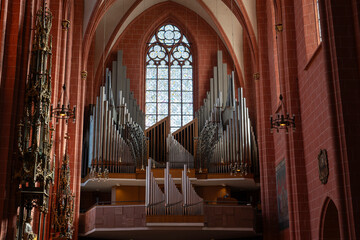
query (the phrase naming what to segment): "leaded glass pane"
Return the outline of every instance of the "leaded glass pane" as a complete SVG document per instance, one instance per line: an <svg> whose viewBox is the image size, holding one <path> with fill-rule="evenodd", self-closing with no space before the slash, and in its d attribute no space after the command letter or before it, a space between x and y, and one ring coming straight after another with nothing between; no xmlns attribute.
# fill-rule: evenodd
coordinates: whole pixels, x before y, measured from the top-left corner
<svg viewBox="0 0 360 240"><path fill-rule="evenodd" d="M182 108L183 108L182 114L191 115L193 114L193 104L182 104Z"/></svg>
<svg viewBox="0 0 360 240"><path fill-rule="evenodd" d="M192 92L182 92L182 102L190 103L194 102L192 100L193 96Z"/></svg>
<svg viewBox="0 0 360 240"><path fill-rule="evenodd" d="M146 76L147 79L156 79L156 68L154 67L147 67Z"/></svg>
<svg viewBox="0 0 360 240"><path fill-rule="evenodd" d="M192 116L187 115L183 115L182 118L183 121L182 124L185 125L193 120L193 116L191 115Z"/></svg>
<svg viewBox="0 0 360 240"><path fill-rule="evenodd" d="M146 83L146 90L156 90L156 85L157 81L155 80L147 80Z"/></svg>
<svg viewBox="0 0 360 240"><path fill-rule="evenodd" d="M181 33L179 31L175 31L174 33L174 37L175 39L179 39L181 37Z"/></svg>
<svg viewBox="0 0 360 240"><path fill-rule="evenodd" d="M171 114L181 114L181 104L175 103L171 103L171 107L170 105L171 110Z"/></svg>
<svg viewBox="0 0 360 240"><path fill-rule="evenodd" d="M173 133L179 129L181 127L171 127L170 129L171 133Z"/></svg>
<svg viewBox="0 0 360 240"><path fill-rule="evenodd" d="M159 103L163 103L168 102L168 92L166 91L159 91L158 94L158 101Z"/></svg>
<svg viewBox="0 0 360 240"><path fill-rule="evenodd" d="M185 91L192 91L193 89L193 81L191 80L183 80L182 83L182 90Z"/></svg>
<svg viewBox="0 0 360 240"><path fill-rule="evenodd" d="M165 118L166 116L167 118L167 114L165 115L158 115L157 121L159 121Z"/></svg>
<svg viewBox="0 0 360 240"><path fill-rule="evenodd" d="M167 79L168 77L168 67L166 66L164 67L158 67L158 78L161 79Z"/></svg>
<svg viewBox="0 0 360 240"><path fill-rule="evenodd" d="M170 95L170 102L181 102L181 92L176 92L172 91Z"/></svg>
<svg viewBox="0 0 360 240"><path fill-rule="evenodd" d="M182 71L182 75L183 79L192 79L192 68L184 67L183 67Z"/></svg>
<svg viewBox="0 0 360 240"><path fill-rule="evenodd" d="M156 42L156 38L157 37L153 36L150 42L150 44L155 43Z"/></svg>
<svg viewBox="0 0 360 240"><path fill-rule="evenodd" d="M179 80L171 80L171 85L170 87L172 91L175 90L176 90L180 91L181 89L181 81Z"/></svg>
<svg viewBox="0 0 360 240"><path fill-rule="evenodd" d="M146 113L149 114L156 114L156 103L146 103Z"/></svg>
<svg viewBox="0 0 360 240"><path fill-rule="evenodd" d="M170 118L170 122L171 126L181 126L181 115L172 115Z"/></svg>
<svg viewBox="0 0 360 240"><path fill-rule="evenodd" d="M172 25L166 25L164 29L166 30L164 31L173 31L174 30L174 26Z"/></svg>
<svg viewBox="0 0 360 240"><path fill-rule="evenodd" d="M156 123L156 115L146 115L146 126L151 126Z"/></svg>
<svg viewBox="0 0 360 240"><path fill-rule="evenodd" d="M145 97L146 103L145 107L146 113L146 127L154 124L170 114L170 123L171 131L174 132L180 127L193 119L193 82L192 57L190 49L190 44L188 40L175 25L167 24L160 27L157 33L151 39L149 43L149 50L146 56L147 67L146 68L146 88ZM169 100L170 102L170 110L169 107Z"/></svg>
<svg viewBox="0 0 360 240"><path fill-rule="evenodd" d="M181 79L181 71L180 66L171 66L171 71L170 75L171 79Z"/></svg>
<svg viewBox="0 0 360 240"><path fill-rule="evenodd" d="M146 102L156 102L156 91L146 91Z"/></svg>
<svg viewBox="0 0 360 240"><path fill-rule="evenodd" d="M166 90L167 92L168 88L168 80L159 80L158 83L158 90Z"/></svg>
<svg viewBox="0 0 360 240"><path fill-rule="evenodd" d="M158 114L166 114L167 116L168 112L168 103L159 103L158 106Z"/></svg>

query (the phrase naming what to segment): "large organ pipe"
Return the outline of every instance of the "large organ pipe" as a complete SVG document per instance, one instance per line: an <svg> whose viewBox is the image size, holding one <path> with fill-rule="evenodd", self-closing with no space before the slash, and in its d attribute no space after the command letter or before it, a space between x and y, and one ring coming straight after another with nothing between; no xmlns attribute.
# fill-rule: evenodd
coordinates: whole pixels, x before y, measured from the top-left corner
<svg viewBox="0 0 360 240"><path fill-rule="evenodd" d="M183 196L179 191L176 186L174 181L172 178L170 172L169 174L170 168L170 163L168 162L166 163L166 167L164 170L164 184L165 204L165 211L166 215L181 215L182 213Z"/></svg>
<svg viewBox="0 0 360 240"><path fill-rule="evenodd" d="M90 134L91 138L87 140L91 146L88 151L89 151L90 172L92 177L100 176L105 170L110 173L135 172L135 162L141 163L139 167L144 167L143 157L146 157L146 151L145 136L142 130L145 118L144 114L137 105L132 92L130 92L130 80L126 78L126 67L122 65L122 52L118 51L118 60L112 63L112 71L106 68L105 84L100 87L100 94L96 99L96 103L92 108L90 119L93 123L90 126L92 134ZM124 139L124 131L127 127L131 127L131 135L128 139ZM133 125L127 125L130 121Z"/></svg>
<svg viewBox="0 0 360 240"><path fill-rule="evenodd" d="M183 213L186 215L203 215L203 199L198 196L193 187L188 176L187 175L187 166L185 163L184 168L182 172L182 184L183 204Z"/></svg>
<svg viewBox="0 0 360 240"><path fill-rule="evenodd" d="M146 168L146 175L145 198L145 202L146 214L149 215L164 215L165 211L165 196L156 182L154 177L152 171L151 172L152 159L148 159L148 164Z"/></svg>
<svg viewBox="0 0 360 240"><path fill-rule="evenodd" d="M246 105L246 100L243 96L243 90L238 88L239 101L235 100L234 105L230 112L226 113L229 118L225 125L219 140L217 142L214 147L214 153L211 157L208 167L208 171L211 173L225 173L247 175L249 172L257 175L258 169L258 160L256 139L251 123L249 115L249 111Z"/></svg>

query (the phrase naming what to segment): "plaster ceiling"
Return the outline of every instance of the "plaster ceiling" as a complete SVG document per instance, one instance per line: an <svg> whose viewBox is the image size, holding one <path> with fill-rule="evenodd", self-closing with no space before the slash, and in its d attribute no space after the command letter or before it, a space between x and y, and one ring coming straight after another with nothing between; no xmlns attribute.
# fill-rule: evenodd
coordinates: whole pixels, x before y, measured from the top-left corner
<svg viewBox="0 0 360 240"><path fill-rule="evenodd" d="M220 0L170 0L186 7L197 13L201 17L216 31L230 52L233 52L232 58L240 66L242 74L244 65L243 54L243 27L229 8ZM106 46L112 47L129 24L138 16L143 12L155 5L166 0L143 0L127 15L119 29L115 33L116 27L130 8L136 1L134 0L115 0L114 2L106 12L99 23L95 33L95 68L97 69L100 63L101 56ZM257 38L256 0L236 0L231 4L242 4L246 10L246 15L248 16L256 37ZM91 15L95 9L96 1L100 1L100 6L106 2L101 0L84 0L84 29L86 29ZM114 33L115 37L110 43L109 40Z"/></svg>

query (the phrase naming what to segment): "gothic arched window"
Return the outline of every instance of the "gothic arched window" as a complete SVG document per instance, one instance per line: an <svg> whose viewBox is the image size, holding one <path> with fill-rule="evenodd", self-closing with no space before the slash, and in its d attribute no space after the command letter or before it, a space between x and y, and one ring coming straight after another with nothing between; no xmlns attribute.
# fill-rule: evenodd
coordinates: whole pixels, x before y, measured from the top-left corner
<svg viewBox="0 0 360 240"><path fill-rule="evenodd" d="M185 35L175 26L171 24L167 24L160 27L152 37L148 45L146 56L146 108L146 129L167 116L170 116L170 122L171 132L175 131L193 119L193 75L192 56L189 43Z"/></svg>

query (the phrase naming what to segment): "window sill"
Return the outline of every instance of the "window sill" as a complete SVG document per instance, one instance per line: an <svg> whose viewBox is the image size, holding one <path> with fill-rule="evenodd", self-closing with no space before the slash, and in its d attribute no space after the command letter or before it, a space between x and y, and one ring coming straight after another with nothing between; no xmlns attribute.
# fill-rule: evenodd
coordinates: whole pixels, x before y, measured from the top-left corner
<svg viewBox="0 0 360 240"><path fill-rule="evenodd" d="M316 57L317 56L318 56L320 51L322 48L322 42L320 42L318 46L315 50L311 57L310 58L305 66L304 70L308 70L310 66Z"/></svg>

